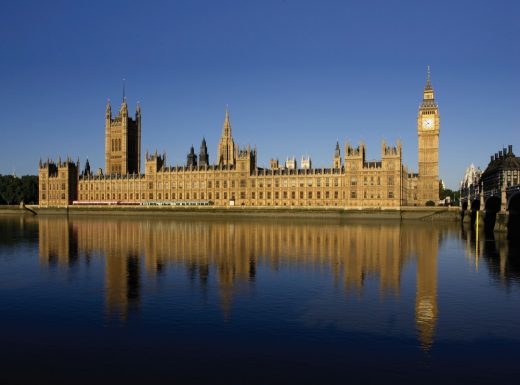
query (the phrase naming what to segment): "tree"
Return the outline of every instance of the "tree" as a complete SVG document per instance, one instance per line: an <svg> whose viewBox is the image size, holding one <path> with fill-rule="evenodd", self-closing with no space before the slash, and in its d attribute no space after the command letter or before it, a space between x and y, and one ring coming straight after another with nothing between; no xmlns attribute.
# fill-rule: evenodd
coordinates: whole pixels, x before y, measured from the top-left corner
<svg viewBox="0 0 520 385"><path fill-rule="evenodd" d="M11 175L0 176L0 204L16 204L22 201L26 203L38 203L38 177L29 175L19 178L15 176Z"/></svg>

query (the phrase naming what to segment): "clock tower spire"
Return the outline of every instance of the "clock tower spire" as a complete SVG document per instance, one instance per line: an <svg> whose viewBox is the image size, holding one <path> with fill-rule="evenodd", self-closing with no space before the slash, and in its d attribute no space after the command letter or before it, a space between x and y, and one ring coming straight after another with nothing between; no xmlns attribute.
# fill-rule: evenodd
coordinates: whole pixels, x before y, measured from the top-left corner
<svg viewBox="0 0 520 385"><path fill-rule="evenodd" d="M439 199L439 173L438 169L439 153L439 144L440 122L438 108L434 98L434 90L431 83L431 75L430 68L428 65L427 74L427 79L423 94L423 100L419 108L417 121L418 137L418 192L417 197L419 205L423 205L430 200L436 203Z"/></svg>

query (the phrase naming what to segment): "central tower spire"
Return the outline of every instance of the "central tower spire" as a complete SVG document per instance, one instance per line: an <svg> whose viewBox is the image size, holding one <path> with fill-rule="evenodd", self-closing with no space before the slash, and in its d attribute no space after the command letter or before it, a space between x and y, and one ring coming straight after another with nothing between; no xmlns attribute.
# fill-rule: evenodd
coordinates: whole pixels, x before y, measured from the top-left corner
<svg viewBox="0 0 520 385"><path fill-rule="evenodd" d="M232 136L230 120L229 113L229 108L230 107L226 106L224 124L223 123L222 135L219 144L217 154L218 164L222 166L233 166L235 163L235 145Z"/></svg>

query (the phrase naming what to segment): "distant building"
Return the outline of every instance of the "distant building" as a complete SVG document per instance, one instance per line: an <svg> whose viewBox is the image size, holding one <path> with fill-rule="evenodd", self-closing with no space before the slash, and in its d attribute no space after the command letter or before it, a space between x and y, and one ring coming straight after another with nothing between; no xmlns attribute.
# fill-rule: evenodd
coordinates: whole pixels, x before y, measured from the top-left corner
<svg viewBox="0 0 520 385"><path fill-rule="evenodd" d="M294 156L291 158L287 158L285 164L285 168L289 170L296 170L297 168L297 163L295 158Z"/></svg>
<svg viewBox="0 0 520 385"><path fill-rule="evenodd" d="M308 169L312 169L312 162L310 157L308 155L306 158L302 156L301 161L301 169L307 170Z"/></svg>
<svg viewBox="0 0 520 385"><path fill-rule="evenodd" d="M482 171L473 164L472 164L466 169L463 180L460 183L460 205L466 207L471 206L471 202L475 200L480 200L480 196L481 192L480 187L480 179Z"/></svg>
<svg viewBox="0 0 520 385"><path fill-rule="evenodd" d="M512 144L491 156L490 162L481 176L481 186L483 198L486 203L486 208L491 208L501 210L506 210L507 202L507 198L506 193L508 188L519 185L520 171L520 157L516 157L513 152Z"/></svg>
<svg viewBox="0 0 520 385"><path fill-rule="evenodd" d="M146 152L144 173L141 172L141 108L138 103L134 119L129 116L125 97L116 117L112 117L111 104L107 103L105 125L105 170L92 175L89 163L81 175L79 162L40 162L39 172L40 206L66 206L73 203L90 204L114 203L125 204L210 204L218 206L236 205L245 206L335 206L349 208L394 207L421 205L439 200L439 177L438 173L440 120L429 71L417 117L418 155L418 173L410 171L402 164L402 149L399 140L394 147L381 143L381 160L367 161L365 144L354 146L346 141L342 158L339 143L335 144L331 167L313 168L310 157L303 158L299 169L294 157L285 161L285 167L280 167L278 160L272 158L269 169L257 166L257 150L249 146L241 148L233 140L229 110L226 108L221 138L218 145L215 164L210 163L206 142L203 138L198 158L192 145L186 159L186 166L166 166L166 155Z"/></svg>

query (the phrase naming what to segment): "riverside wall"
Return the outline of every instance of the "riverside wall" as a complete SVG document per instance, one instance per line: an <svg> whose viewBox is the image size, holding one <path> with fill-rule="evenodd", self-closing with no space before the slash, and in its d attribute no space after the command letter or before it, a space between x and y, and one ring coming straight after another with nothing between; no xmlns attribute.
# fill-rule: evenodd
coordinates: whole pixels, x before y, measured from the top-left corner
<svg viewBox="0 0 520 385"><path fill-rule="evenodd" d="M37 206L27 206L39 215L67 215L71 216L94 215L159 216L186 217L219 217L223 216L241 218L283 218L350 219L391 220L420 220L443 221L455 221L460 220L460 209L456 207L403 207L396 209L354 209L332 208L319 208L313 207L307 208L297 207L293 208L277 207L259 207L255 208L247 207L217 207L199 206L189 207L167 206L73 206L54 208L41 208Z"/></svg>

